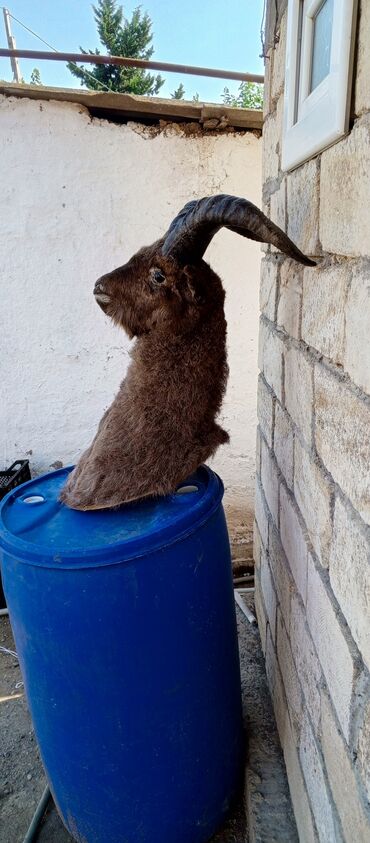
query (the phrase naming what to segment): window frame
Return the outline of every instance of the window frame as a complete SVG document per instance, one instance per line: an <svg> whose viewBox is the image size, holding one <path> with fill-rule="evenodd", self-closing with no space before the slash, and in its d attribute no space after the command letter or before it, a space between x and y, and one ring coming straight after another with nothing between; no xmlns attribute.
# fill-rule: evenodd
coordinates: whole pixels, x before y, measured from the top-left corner
<svg viewBox="0 0 370 843"><path fill-rule="evenodd" d="M282 151L282 169L288 172L337 141L348 132L349 124L355 32L357 12L357 0L333 0L333 16L329 72L311 93L309 93L311 70L314 24L314 17L323 4L323 0L288 0L288 9Z"/></svg>

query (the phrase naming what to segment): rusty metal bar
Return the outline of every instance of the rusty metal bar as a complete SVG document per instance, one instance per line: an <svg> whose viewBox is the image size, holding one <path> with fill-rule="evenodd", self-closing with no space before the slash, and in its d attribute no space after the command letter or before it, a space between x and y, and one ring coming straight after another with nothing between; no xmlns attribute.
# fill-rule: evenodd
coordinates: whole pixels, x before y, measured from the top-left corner
<svg viewBox="0 0 370 843"><path fill-rule="evenodd" d="M74 63L79 62L94 64L110 64L128 67L137 67L145 69L161 70L167 72L172 72L217 78L232 80L264 83L264 76L262 75L210 68L143 60L118 56L109 56L61 52L38 51L17 49L13 50L0 48L0 57L61 61Z"/></svg>

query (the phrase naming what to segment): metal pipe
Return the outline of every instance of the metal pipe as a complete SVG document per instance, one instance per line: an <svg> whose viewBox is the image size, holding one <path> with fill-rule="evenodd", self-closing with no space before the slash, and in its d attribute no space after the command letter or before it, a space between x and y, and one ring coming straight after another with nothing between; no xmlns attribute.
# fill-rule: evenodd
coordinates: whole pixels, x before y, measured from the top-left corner
<svg viewBox="0 0 370 843"><path fill-rule="evenodd" d="M151 69L202 76L241 81L246 81L258 83L264 83L264 75L253 74L234 71L186 65L143 60L118 56L110 56L75 53L26 50L16 49L17 50L0 49L0 57L62 61L109 65L110 64L128 67L137 67L145 69Z"/></svg>
<svg viewBox="0 0 370 843"><path fill-rule="evenodd" d="M51 796L50 790L47 785L44 790L39 803L37 807L34 815L25 837L24 838L23 843L33 843L36 839L37 832L41 821L43 817L47 807L49 800Z"/></svg>
<svg viewBox="0 0 370 843"><path fill-rule="evenodd" d="M9 49L13 54L16 49L16 43L11 30L10 16L9 12L7 8L3 7L3 13L5 29ZM16 57L12 54L10 57L10 61L13 74L13 78L16 83L21 83L22 79L20 72L19 65Z"/></svg>

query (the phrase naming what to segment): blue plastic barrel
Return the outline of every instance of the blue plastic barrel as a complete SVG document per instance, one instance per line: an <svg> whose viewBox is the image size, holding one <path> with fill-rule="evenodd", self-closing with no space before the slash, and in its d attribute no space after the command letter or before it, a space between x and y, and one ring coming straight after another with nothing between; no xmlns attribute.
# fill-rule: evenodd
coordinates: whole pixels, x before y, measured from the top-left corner
<svg viewBox="0 0 370 843"><path fill-rule="evenodd" d="M70 469L62 469L22 485L8 494L0 508L0 540L4 588L34 727L53 797L67 829L79 843L205 843L221 824L239 784L243 758L243 742L240 677L229 544L222 504L223 487L219 478L203 465L174 496L126 505L118 509L82 513L65 508L57 498Z"/></svg>

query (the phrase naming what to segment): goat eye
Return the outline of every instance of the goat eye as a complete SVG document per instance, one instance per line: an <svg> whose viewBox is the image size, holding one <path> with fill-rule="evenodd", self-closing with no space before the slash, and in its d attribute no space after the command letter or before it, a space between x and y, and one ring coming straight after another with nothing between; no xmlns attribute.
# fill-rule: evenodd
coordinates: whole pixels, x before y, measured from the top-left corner
<svg viewBox="0 0 370 843"><path fill-rule="evenodd" d="M159 270L153 270L152 275L152 279L155 284L159 285L164 283L165 281L165 275Z"/></svg>

